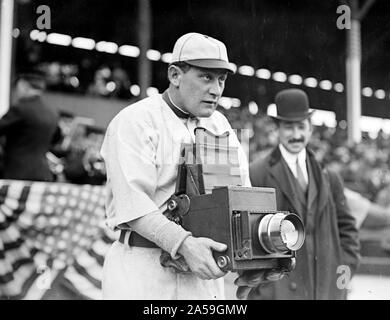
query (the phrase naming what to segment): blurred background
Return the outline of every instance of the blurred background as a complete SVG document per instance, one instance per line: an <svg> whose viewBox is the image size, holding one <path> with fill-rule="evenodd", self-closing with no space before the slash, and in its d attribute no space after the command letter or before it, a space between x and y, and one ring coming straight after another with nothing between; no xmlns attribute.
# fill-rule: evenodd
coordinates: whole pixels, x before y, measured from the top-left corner
<svg viewBox="0 0 390 320"><path fill-rule="evenodd" d="M390 2L385 0L345 1L293 0L231 0L227 1L175 0L164 1L150 0L89 0L77 1L1 0L2 68L9 67L8 87L20 70L40 70L48 86L43 95L44 102L58 113L59 135L46 154L54 182L83 186L90 185L103 188L105 181L105 168L98 152L109 121L124 107L144 97L163 92L168 85L166 72L174 43L182 34L194 31L212 36L226 43L230 60L238 72L229 77L219 108L228 118L234 129L245 130L247 139L242 140L250 161L266 155L278 143L275 126L268 116L275 112L274 98L277 91L287 88L301 88L308 93L312 108L317 110L313 117L315 128L311 143L319 161L341 173L347 187L383 209L383 219L361 227L362 263L351 287L351 299L389 298L390 274L390 200L390 57ZM50 289L41 290L37 294L15 288L15 294L0 289L0 298L99 298L100 269L105 246L110 243L110 235L105 231L94 235L101 241L86 257L50 276ZM341 13L336 10L344 4L351 8L352 27L341 29L338 23ZM9 108L6 73L2 69L0 109L3 115ZM1 165L5 151L0 147L0 172L4 173ZM35 281L42 276L45 272L36 274ZM7 286L8 280L0 277ZM235 297L229 290L228 297Z"/></svg>

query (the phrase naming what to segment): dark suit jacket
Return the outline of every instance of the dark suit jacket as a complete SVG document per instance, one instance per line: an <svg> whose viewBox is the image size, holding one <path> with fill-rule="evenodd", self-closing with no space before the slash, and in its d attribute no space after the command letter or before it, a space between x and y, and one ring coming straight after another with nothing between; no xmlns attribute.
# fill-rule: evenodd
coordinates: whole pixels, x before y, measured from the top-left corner
<svg viewBox="0 0 390 320"><path fill-rule="evenodd" d="M53 181L53 176L48 165L46 157L46 153L49 149L56 131L59 116L56 111L43 103L40 97L21 101L18 105L12 106L0 121L0 135L6 136L6 143L4 149L4 179L11 179L39 181Z"/></svg>
<svg viewBox="0 0 390 320"><path fill-rule="evenodd" d="M310 170L308 195L307 200L302 202L297 187L296 181L287 164L282 157L278 146L268 157L258 160L250 165L250 177L253 186L276 188L277 210L289 211L300 215L305 224L306 230L306 238L303 247L297 252L296 267L288 276L279 281L268 284L260 288L258 299L342 299L346 297L346 291L340 276L345 276L345 269L339 266L346 265L350 267L351 275L356 270L359 259L359 249L358 232L356 228L354 219L350 213L343 192L343 185L340 179L332 173L324 172L309 150L307 152L307 163Z"/></svg>

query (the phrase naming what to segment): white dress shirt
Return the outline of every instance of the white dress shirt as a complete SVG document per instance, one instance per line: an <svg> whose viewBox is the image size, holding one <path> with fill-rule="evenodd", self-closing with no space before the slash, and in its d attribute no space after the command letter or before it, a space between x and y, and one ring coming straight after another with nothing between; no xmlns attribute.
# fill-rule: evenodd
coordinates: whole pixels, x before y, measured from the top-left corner
<svg viewBox="0 0 390 320"><path fill-rule="evenodd" d="M295 177L296 178L298 178L297 170L296 166L297 160L300 167L303 173L304 178L307 184L309 183L308 174L306 163L306 149L304 148L301 152L297 154L293 154L286 150L286 148L281 144L279 144L279 148L282 156L283 158L286 162L291 171Z"/></svg>

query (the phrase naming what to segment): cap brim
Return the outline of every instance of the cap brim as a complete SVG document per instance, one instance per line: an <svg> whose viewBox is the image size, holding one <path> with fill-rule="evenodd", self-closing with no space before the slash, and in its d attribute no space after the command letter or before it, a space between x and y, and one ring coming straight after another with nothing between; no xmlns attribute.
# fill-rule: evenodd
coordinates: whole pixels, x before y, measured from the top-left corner
<svg viewBox="0 0 390 320"><path fill-rule="evenodd" d="M295 117L291 117L273 116L269 116L273 119L281 121L294 122L301 121L311 117L315 111L316 110L311 110L305 115Z"/></svg>
<svg viewBox="0 0 390 320"><path fill-rule="evenodd" d="M200 59L196 60L192 60L182 61L190 65L203 68L214 69L222 69L226 70L231 73L235 73L235 71L229 63L223 60L209 59Z"/></svg>

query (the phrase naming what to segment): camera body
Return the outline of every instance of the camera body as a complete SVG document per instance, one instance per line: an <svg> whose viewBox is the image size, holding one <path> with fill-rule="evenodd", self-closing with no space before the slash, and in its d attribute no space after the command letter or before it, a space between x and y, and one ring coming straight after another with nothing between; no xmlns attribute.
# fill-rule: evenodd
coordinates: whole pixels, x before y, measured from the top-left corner
<svg viewBox="0 0 390 320"><path fill-rule="evenodd" d="M304 234L303 225L298 216L289 213L277 212L276 205L275 189L271 188L266 188L231 186L215 187L211 194L207 194L191 197L188 213L182 216L182 225L196 237L207 237L219 242L227 244L228 249L224 252L214 252L214 256L220 268L226 271L235 271L257 269L267 269L278 268L284 262L289 261L295 257L295 250L291 250L282 246L277 250L268 241L272 241L272 237L277 240L280 236L278 222L275 229L269 233L265 227L262 240L261 234L261 224L269 217L275 217L279 215L281 219L293 219L300 233L299 243L303 243Z"/></svg>
<svg viewBox="0 0 390 320"><path fill-rule="evenodd" d="M229 133L217 137L203 128L197 128L195 132L196 144L182 144L182 158L178 170L175 193L168 202L165 215L191 232L196 237L206 237L225 244L229 248L224 252L214 252L214 257L219 267L225 271L237 271L259 269L276 269L290 271L294 268L295 253L303 244L305 236L304 226L300 218L296 214L277 211L275 189L271 188L247 187L240 186L241 179L237 148L229 146Z"/></svg>

